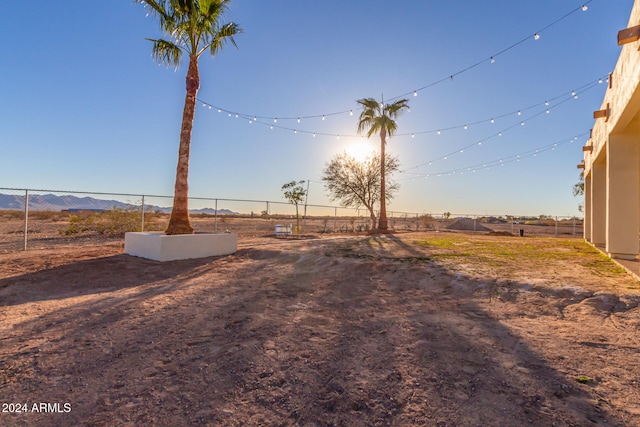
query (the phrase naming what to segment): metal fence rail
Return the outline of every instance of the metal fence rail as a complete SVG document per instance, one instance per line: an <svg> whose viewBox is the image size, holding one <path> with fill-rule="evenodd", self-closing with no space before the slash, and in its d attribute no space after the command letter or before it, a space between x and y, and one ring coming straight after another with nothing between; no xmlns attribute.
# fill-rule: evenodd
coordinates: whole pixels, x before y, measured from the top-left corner
<svg viewBox="0 0 640 427"><path fill-rule="evenodd" d="M166 229L173 200L172 196L145 195L139 194L0 188L0 252L70 245L91 245L102 242L122 241L124 233L128 231L160 231ZM287 202L193 197L189 201L193 226L196 232L233 232L238 234L240 239L247 237L275 236L275 225L296 226L296 209ZM494 231L514 234L579 237L583 234L583 219L572 217L489 215L467 214L434 214L388 211L390 229L398 231L445 230L456 221L463 224L462 231L480 231L486 227ZM372 224L368 210L319 205L304 204L299 206L301 234L367 232Z"/></svg>

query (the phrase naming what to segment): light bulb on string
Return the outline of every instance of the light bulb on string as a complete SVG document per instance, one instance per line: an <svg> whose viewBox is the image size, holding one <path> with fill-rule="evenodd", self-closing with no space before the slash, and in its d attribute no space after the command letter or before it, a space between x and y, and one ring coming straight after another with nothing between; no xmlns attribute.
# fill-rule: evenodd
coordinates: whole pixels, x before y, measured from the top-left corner
<svg viewBox="0 0 640 427"><path fill-rule="evenodd" d="M210 105L208 105L208 109L212 109L212 106Z"/></svg>
<svg viewBox="0 0 640 427"><path fill-rule="evenodd" d="M238 112L237 114L236 112L235 117L238 118L239 116Z"/></svg>
<svg viewBox="0 0 640 427"><path fill-rule="evenodd" d="M222 110L220 109L218 109L218 113L222 112Z"/></svg>
<svg viewBox="0 0 640 427"><path fill-rule="evenodd" d="M299 123L300 123L301 120L299 116L297 119L298 124Z"/></svg>
<svg viewBox="0 0 640 427"><path fill-rule="evenodd" d="M467 130L468 128L468 126L466 125L464 125L464 129Z"/></svg>
<svg viewBox="0 0 640 427"><path fill-rule="evenodd" d="M437 134L440 135L441 133L440 129L439 131L438 129Z"/></svg>
<svg viewBox="0 0 640 427"><path fill-rule="evenodd" d="M549 114L550 112L550 110L548 109L546 109L546 114Z"/></svg>
<svg viewBox="0 0 640 427"><path fill-rule="evenodd" d="M540 39L540 35L537 33L535 33L534 36L534 40L538 40Z"/></svg>
<svg viewBox="0 0 640 427"><path fill-rule="evenodd" d="M495 123L495 121L492 117L490 121L492 124Z"/></svg>
<svg viewBox="0 0 640 427"><path fill-rule="evenodd" d="M416 97L417 97L417 91L414 91L413 96Z"/></svg>
<svg viewBox="0 0 640 427"><path fill-rule="evenodd" d="M495 58L492 56L490 59L490 63L493 63L491 64L495 63Z"/></svg>
<svg viewBox="0 0 640 427"><path fill-rule="evenodd" d="M354 111L350 110L350 116L353 116L353 112Z"/></svg>
<svg viewBox="0 0 640 427"><path fill-rule="evenodd" d="M545 106L549 106L549 101L545 101Z"/></svg>
<svg viewBox="0 0 640 427"><path fill-rule="evenodd" d="M274 121L273 119L274 123L277 123L277 120L279 119L275 118L274 117Z"/></svg>
<svg viewBox="0 0 640 427"><path fill-rule="evenodd" d="M522 112L521 114L521 111L518 111L517 114L519 116L521 116Z"/></svg>
<svg viewBox="0 0 640 427"><path fill-rule="evenodd" d="M582 11L586 11L588 10L588 6L584 5L581 6Z"/></svg>
<svg viewBox="0 0 640 427"><path fill-rule="evenodd" d="M322 115L322 119L324 122L325 118L325 115Z"/></svg>

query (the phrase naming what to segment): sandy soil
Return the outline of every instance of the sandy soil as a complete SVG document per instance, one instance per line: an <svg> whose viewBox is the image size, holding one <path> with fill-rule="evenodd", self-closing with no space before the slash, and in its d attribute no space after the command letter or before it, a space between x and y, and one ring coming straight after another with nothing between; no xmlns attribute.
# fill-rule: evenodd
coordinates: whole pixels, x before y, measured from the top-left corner
<svg viewBox="0 0 640 427"><path fill-rule="evenodd" d="M0 394L2 402L0 425L7 426L440 426L640 426L639 284L579 240L481 236L449 236L445 233L410 233L397 235L326 240L290 240L269 244L248 241L233 256L162 263L122 255L120 244L0 254Z"/></svg>

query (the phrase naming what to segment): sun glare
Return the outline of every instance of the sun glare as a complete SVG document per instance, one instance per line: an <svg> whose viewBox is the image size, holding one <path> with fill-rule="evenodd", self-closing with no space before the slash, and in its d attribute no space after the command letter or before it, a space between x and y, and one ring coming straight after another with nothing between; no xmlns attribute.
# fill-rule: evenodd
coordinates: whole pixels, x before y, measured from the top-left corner
<svg viewBox="0 0 640 427"><path fill-rule="evenodd" d="M372 155L374 151L373 145L369 143L363 142L356 142L348 146L346 150L349 155L353 157L358 161L361 162Z"/></svg>

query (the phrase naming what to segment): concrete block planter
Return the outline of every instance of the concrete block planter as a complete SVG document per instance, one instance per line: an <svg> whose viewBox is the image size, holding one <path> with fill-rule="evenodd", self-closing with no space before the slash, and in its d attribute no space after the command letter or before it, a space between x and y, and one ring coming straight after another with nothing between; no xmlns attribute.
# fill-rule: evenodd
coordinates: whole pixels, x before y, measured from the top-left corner
<svg viewBox="0 0 640 427"><path fill-rule="evenodd" d="M136 256L158 261L168 261L226 255L237 252L237 235L232 233L210 234L166 235L160 232L130 232L125 234L125 254Z"/></svg>

